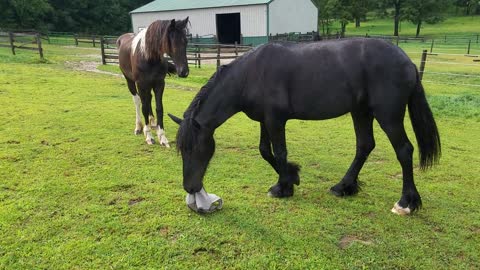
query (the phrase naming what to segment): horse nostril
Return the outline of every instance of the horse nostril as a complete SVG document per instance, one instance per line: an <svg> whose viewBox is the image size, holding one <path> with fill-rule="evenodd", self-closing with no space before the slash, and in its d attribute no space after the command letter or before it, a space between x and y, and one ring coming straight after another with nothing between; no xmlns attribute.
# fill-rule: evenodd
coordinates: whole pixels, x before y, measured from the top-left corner
<svg viewBox="0 0 480 270"><path fill-rule="evenodd" d="M179 74L180 77L184 78L188 76L189 75L189 71L187 70L182 70Z"/></svg>

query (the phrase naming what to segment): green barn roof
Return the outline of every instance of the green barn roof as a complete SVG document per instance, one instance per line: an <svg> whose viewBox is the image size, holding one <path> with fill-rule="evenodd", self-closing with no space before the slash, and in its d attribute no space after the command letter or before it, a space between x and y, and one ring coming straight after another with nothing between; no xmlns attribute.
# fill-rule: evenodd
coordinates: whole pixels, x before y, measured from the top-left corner
<svg viewBox="0 0 480 270"><path fill-rule="evenodd" d="M145 5L139 8L132 11L131 13L140 13L151 12L166 11L183 10L194 9L211 8L233 6L255 5L262 4L267 4L273 0L156 0Z"/></svg>

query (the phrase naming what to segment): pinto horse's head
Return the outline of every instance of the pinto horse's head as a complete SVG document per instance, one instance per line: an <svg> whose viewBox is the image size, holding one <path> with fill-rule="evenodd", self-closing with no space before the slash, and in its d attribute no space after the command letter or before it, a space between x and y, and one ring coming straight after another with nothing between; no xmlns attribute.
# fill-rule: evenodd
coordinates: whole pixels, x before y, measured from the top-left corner
<svg viewBox="0 0 480 270"><path fill-rule="evenodd" d="M174 19L170 21L159 20L154 22L147 28L145 36L146 51L147 59L157 61L161 60L166 53L173 60L177 73L179 77L186 77L189 75L189 71L186 52L188 42L187 37L187 28L189 21L188 17L184 20L177 21Z"/></svg>
<svg viewBox="0 0 480 270"><path fill-rule="evenodd" d="M203 187L203 180L206 170L215 150L215 142L213 136L213 131L203 127L193 118L187 118L183 120L170 114L169 115L171 119L180 125L177 135L177 150L181 153L183 162L183 184L184 190L190 194L198 193Z"/></svg>
<svg viewBox="0 0 480 270"><path fill-rule="evenodd" d="M188 16L186 19L181 21L171 20L168 30L168 39L169 45L168 54L172 59L175 65L178 76L184 78L189 75L189 70L186 52L188 42L186 34L187 32L187 28L189 21Z"/></svg>

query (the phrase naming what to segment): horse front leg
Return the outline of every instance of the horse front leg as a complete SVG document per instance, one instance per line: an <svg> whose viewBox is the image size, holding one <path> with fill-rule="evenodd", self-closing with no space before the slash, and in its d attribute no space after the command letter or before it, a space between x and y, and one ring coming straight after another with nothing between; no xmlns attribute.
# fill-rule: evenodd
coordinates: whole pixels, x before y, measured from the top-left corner
<svg viewBox="0 0 480 270"><path fill-rule="evenodd" d="M150 86L142 84L139 84L139 93L142 105L142 112L146 123L144 127L143 126L143 130L145 137L146 143L150 145L155 143L154 139L151 133L151 129L148 123L149 123L151 117L150 117L152 113L151 104L152 99L151 88Z"/></svg>
<svg viewBox="0 0 480 270"><path fill-rule="evenodd" d="M164 112L163 107L163 95L165 84L164 80L160 80L157 84L154 89L156 102L157 126L156 125L158 140L159 138L160 145L162 145L168 148L170 148L170 146L167 138L165 134L163 116Z"/></svg>
<svg viewBox="0 0 480 270"><path fill-rule="evenodd" d="M298 173L300 169L296 164L287 162L287 154L285 134L285 122L281 123L280 122L267 124L266 126L262 124L261 131L260 150L263 158L269 162L279 175L278 183L269 189L269 196L280 198L293 196L294 192L294 184L299 185L299 177ZM270 142L273 146L273 156L271 152Z"/></svg>
<svg viewBox="0 0 480 270"><path fill-rule="evenodd" d="M134 133L136 135L140 135L142 132L143 124L142 126L141 113L141 100L138 94L135 82L133 80L129 79L128 79L126 75L124 75L127 81L127 84L130 91L133 97L133 101L135 106L136 116L135 126Z"/></svg>
<svg viewBox="0 0 480 270"><path fill-rule="evenodd" d="M263 159L268 162L278 174L278 170L275 158L272 152L271 143L271 141L264 123L261 123L261 132L260 137L259 150ZM287 162L287 165L289 174L294 175L296 174L298 178L298 172L300 169L299 165L295 164L296 163ZM299 182L299 179L298 179L294 182Z"/></svg>

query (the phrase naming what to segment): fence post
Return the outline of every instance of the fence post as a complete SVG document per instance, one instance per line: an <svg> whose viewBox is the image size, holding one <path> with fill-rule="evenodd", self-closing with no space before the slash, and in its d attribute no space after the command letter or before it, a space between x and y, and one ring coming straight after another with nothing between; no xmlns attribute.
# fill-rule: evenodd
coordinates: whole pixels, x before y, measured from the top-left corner
<svg viewBox="0 0 480 270"><path fill-rule="evenodd" d="M14 34L11 32L9 32L9 36L10 44L13 56L14 55L16 55L15 53L14 38Z"/></svg>
<svg viewBox="0 0 480 270"><path fill-rule="evenodd" d="M75 44L75 46L78 46L78 38L77 34L74 34Z"/></svg>
<svg viewBox="0 0 480 270"><path fill-rule="evenodd" d="M92 38L93 43L93 47L96 47L96 37L94 34Z"/></svg>
<svg viewBox="0 0 480 270"><path fill-rule="evenodd" d="M200 48L197 44L196 46L197 56L197 60L198 68L201 68L201 58L200 60L201 56L200 52Z"/></svg>
<svg viewBox="0 0 480 270"><path fill-rule="evenodd" d="M399 45L399 41L400 37L398 35L396 38L396 42L397 48Z"/></svg>
<svg viewBox="0 0 480 270"><path fill-rule="evenodd" d="M220 57L221 53L220 44L218 44L217 47L217 70L220 66Z"/></svg>
<svg viewBox="0 0 480 270"><path fill-rule="evenodd" d="M420 63L419 77L420 81L422 81L424 72L425 70L426 63L427 57L427 50L423 50L421 64Z"/></svg>
<svg viewBox="0 0 480 270"><path fill-rule="evenodd" d="M431 48L430 49L430 53L434 52L433 51L434 45L434 39L432 39Z"/></svg>
<svg viewBox="0 0 480 270"><path fill-rule="evenodd" d="M445 44L447 41L447 35L445 35Z"/></svg>
<svg viewBox="0 0 480 270"><path fill-rule="evenodd" d="M42 45L41 42L41 38L40 34L37 33L36 36L36 40L37 44L40 57L42 59L44 58Z"/></svg>
<svg viewBox="0 0 480 270"><path fill-rule="evenodd" d="M235 40L235 55L236 57L234 58L238 58L238 50L237 43Z"/></svg>
<svg viewBox="0 0 480 270"><path fill-rule="evenodd" d="M102 36L100 40L101 50L102 64L105 65L106 65L105 50L105 40L103 36Z"/></svg>
<svg viewBox="0 0 480 270"><path fill-rule="evenodd" d="M467 52L467 56L468 55L470 54L471 44L471 40L469 40Z"/></svg>
<svg viewBox="0 0 480 270"><path fill-rule="evenodd" d="M479 38L480 34L477 34L476 41L477 45L479 42Z"/></svg>

